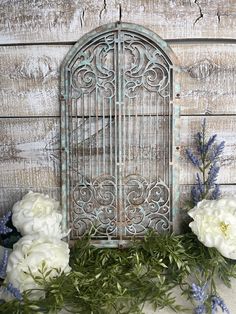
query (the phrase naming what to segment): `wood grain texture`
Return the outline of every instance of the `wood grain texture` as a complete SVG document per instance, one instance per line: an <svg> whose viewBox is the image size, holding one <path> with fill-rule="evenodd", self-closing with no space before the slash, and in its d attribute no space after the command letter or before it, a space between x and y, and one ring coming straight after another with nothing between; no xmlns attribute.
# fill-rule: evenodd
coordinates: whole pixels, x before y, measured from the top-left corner
<svg viewBox="0 0 236 314"><path fill-rule="evenodd" d="M235 0L229 0L225 1L219 0L172 0L170 1L156 0L45 0L33 1L29 0L25 0L23 4L21 0L5 0L0 2L0 41L2 44L9 43L56 42L75 41L84 34L94 28L106 23L118 21L121 13L122 21L140 24L149 28L165 39L186 38L235 38L236 30L236 22L235 15L236 11ZM119 8L119 3L121 6L121 11Z"/></svg>
<svg viewBox="0 0 236 314"><path fill-rule="evenodd" d="M170 45L179 60L181 73L181 98L180 102L181 106L181 114L193 115L196 114L218 114L222 115L227 114L236 114L236 108L235 104L236 100L236 70L235 66L236 54L236 45L228 44L217 44L203 43L199 42L199 43L176 45Z"/></svg>
<svg viewBox="0 0 236 314"><path fill-rule="evenodd" d="M57 45L53 46L47 45L38 46L0 47L0 116L16 116L20 117L33 116L59 116L59 70L61 62L71 47L64 45ZM181 73L180 77L181 81L181 114L193 115L198 114L236 114L236 107L234 104L236 101L236 68L235 64L236 56L236 45L230 44L207 44L202 42L193 44L172 44L171 47L179 60Z"/></svg>
<svg viewBox="0 0 236 314"><path fill-rule="evenodd" d="M0 139L0 188L33 188L35 189L60 187L60 181L59 119L60 118L34 118L30 119L22 118L11 118L7 119L0 119L1 128ZM219 122L219 117L208 117L207 122L209 134L219 133L219 140L226 140L226 146L223 157L221 159L221 169L218 182L223 183L232 184L236 183L236 145L235 141L236 123L236 117L221 117ZM187 117L182 117L180 122L181 126L180 167L180 184L192 184L194 181L194 176L195 170L187 160L185 154L185 149L192 146L193 142L193 135L199 130L202 117L195 117L190 119Z"/></svg>
<svg viewBox="0 0 236 314"><path fill-rule="evenodd" d="M0 108L1 116L36 116L59 115L59 71L60 65L69 48L66 46L30 46L24 47L1 47L0 52L0 94L1 104Z"/></svg>
<svg viewBox="0 0 236 314"><path fill-rule="evenodd" d="M60 159L59 148L59 123L58 119L36 119L25 119L1 119L0 122L1 127L0 140L0 187L2 188L6 187L31 188L45 188L58 187L60 184L59 157Z"/></svg>

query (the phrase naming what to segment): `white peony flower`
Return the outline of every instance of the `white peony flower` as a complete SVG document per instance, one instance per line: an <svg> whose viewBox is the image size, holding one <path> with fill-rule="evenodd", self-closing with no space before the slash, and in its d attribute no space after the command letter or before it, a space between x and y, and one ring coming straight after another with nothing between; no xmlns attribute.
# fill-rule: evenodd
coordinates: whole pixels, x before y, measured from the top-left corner
<svg viewBox="0 0 236 314"><path fill-rule="evenodd" d="M194 219L189 225L198 238L205 246L210 247L214 247L224 256L232 259L236 259L236 198L224 198L217 200L204 200L198 203L196 207L189 211L189 215Z"/></svg>
<svg viewBox="0 0 236 314"><path fill-rule="evenodd" d="M13 247L13 251L9 257L6 271L7 275L5 281L6 283L10 282L16 288L21 292L30 289L36 289L41 287L34 281L31 275L41 277L40 271L44 264L46 271L52 270L48 277L57 277L63 272L70 272L69 261L69 248L67 243L57 238L39 237L38 233L33 235L27 235L21 238ZM32 295L35 299L43 295L42 292L36 290Z"/></svg>
<svg viewBox="0 0 236 314"><path fill-rule="evenodd" d="M30 192L24 196L21 201L19 201L13 206L12 213L12 220L13 224L22 235L26 235L35 233L39 233L41 235L63 238L60 224L62 219L62 215L58 211L59 206L59 202L52 199L45 195L38 193Z"/></svg>

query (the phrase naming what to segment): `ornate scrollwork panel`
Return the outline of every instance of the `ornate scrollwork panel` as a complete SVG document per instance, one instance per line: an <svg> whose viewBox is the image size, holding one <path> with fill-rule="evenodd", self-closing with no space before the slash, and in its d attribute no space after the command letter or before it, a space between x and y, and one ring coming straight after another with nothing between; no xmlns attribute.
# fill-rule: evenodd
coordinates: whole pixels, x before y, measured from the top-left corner
<svg viewBox="0 0 236 314"><path fill-rule="evenodd" d="M75 239L91 231L93 239L121 241L137 236L143 236L150 227L159 233L171 231L172 177L172 122L173 118L172 103L173 67L169 57L165 52L164 45L157 36L141 27L123 23L109 25L83 37L68 54L62 69L62 149L62 204L70 213L71 237Z"/></svg>

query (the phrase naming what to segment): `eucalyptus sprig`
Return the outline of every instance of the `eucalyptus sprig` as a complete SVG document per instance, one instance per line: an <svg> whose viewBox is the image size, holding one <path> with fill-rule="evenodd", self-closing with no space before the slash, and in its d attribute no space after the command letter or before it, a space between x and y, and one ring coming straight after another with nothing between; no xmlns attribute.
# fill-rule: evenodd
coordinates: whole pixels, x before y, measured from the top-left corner
<svg viewBox="0 0 236 314"><path fill-rule="evenodd" d="M195 140L195 145L196 149L194 154L190 149L186 149L186 154L188 158L191 162L198 170L196 174L196 182L195 186L191 189L192 200L190 203L190 207L192 207L200 201L204 199L218 199L220 196L220 191L219 186L216 182L218 174L220 169L219 162L219 158L223 151L225 145L224 141L217 143L217 136L215 133L213 136L207 137L206 126L206 119L204 119L202 125L201 131L196 134L194 138Z"/></svg>
<svg viewBox="0 0 236 314"><path fill-rule="evenodd" d="M56 278L47 278L46 273L43 280L37 280L41 282L45 297L38 300L30 300L30 291L23 293L21 301L14 300L0 305L0 313L59 313L62 308L72 313L83 314L142 314L144 302L152 303L154 309L168 307L179 313L192 312L192 310L178 305L172 291L174 287L180 287L184 295L191 300L192 290L189 280L189 276L194 274L195 280L200 286L205 282L212 282L212 295L218 295L215 286L215 279L220 277L226 285L230 285L230 277L236 277L236 268L233 262L225 258L215 248L208 248L198 241L197 237L191 233L180 235L159 235L150 230L143 240L134 240L131 246L126 249L97 248L91 245L89 237L77 241L71 253L70 263L72 271L66 274L62 274ZM220 302L217 298L214 302Z"/></svg>

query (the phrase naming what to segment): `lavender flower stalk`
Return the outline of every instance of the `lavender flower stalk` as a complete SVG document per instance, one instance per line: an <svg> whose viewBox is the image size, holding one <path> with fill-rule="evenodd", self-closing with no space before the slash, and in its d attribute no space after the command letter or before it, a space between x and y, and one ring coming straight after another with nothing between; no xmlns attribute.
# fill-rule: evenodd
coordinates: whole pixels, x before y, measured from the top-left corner
<svg viewBox="0 0 236 314"><path fill-rule="evenodd" d="M211 307L211 314L215 314L217 313L217 309L220 308L221 309L223 313L230 314L228 307L227 307L222 298L216 295L212 295L208 296L207 292L208 288L208 283L206 282L202 287L194 283L193 283L191 287L192 297L195 302L197 302L197 306L194 310L194 314L206 314L206 312L207 312L205 303L207 300L210 301Z"/></svg>
<svg viewBox="0 0 236 314"><path fill-rule="evenodd" d="M192 295L192 297L198 304L194 310L194 314L204 314L206 313L206 309L205 304L204 304L208 296L207 295L207 289L208 285L206 282L202 287L193 283L191 287Z"/></svg>
<svg viewBox="0 0 236 314"><path fill-rule="evenodd" d="M8 222L11 216L11 211L8 211L8 212L4 214L2 218L0 220L0 234L6 234L12 232L12 229L6 226L6 225Z"/></svg>
<svg viewBox="0 0 236 314"><path fill-rule="evenodd" d="M207 287L207 283L205 283L202 287L193 283L191 287L192 292L192 296L194 300L200 302L201 304L205 301L207 297L207 293L206 291Z"/></svg>
<svg viewBox="0 0 236 314"><path fill-rule="evenodd" d="M0 264L0 278L4 279L6 276L6 271L8 259L9 253L8 249L4 248L3 256L1 261Z"/></svg>
<svg viewBox="0 0 236 314"><path fill-rule="evenodd" d="M204 304L200 305L198 305L194 310L194 314L205 314L206 313L206 309Z"/></svg>
<svg viewBox="0 0 236 314"><path fill-rule="evenodd" d="M229 310L225 304L222 298L218 296L213 295L211 298L212 310L212 314L218 313L217 312L217 307L220 307L223 313L225 313L230 314Z"/></svg>
<svg viewBox="0 0 236 314"><path fill-rule="evenodd" d="M187 149L186 154L188 158L194 166L198 169L198 173L196 175L196 185L192 188L191 192L192 198L192 202L191 206L195 206L198 202L204 199L218 199L220 196L220 191L219 187L216 183L220 168L218 162L219 158L222 153L224 148L225 142L223 141L219 144L216 143L217 135L215 134L208 139L207 140L206 133L206 121L204 118L202 125L202 130L195 135L196 151L195 155L191 150Z"/></svg>
<svg viewBox="0 0 236 314"><path fill-rule="evenodd" d="M12 283L8 283L6 287L5 288L7 292L8 292L17 299L21 301L23 299L22 295L18 289L14 287Z"/></svg>

